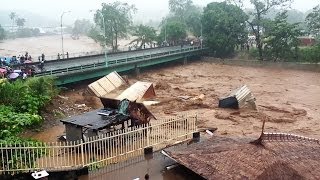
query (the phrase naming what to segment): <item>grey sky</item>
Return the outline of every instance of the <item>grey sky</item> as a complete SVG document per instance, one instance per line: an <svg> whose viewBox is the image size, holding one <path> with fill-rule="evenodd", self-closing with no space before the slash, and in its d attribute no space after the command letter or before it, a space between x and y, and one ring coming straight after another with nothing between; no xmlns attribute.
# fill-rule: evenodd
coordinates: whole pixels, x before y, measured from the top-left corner
<svg viewBox="0 0 320 180"><path fill-rule="evenodd" d="M60 16L63 11L71 11L71 13L65 15L64 18L67 23L72 22L76 19L83 18L91 18L93 14L88 11L91 9L98 9L101 5L102 2L114 2L111 0L1 0L1 4L0 9L8 10L12 11L17 10L24 10L45 16L60 22ZM165 16L168 12L168 0L119 0L131 4L135 4L138 10L135 16L135 19L139 19L141 21L146 22L150 19L160 19ZM306 11L312 8L318 4L320 4L320 0L294 0L294 3L292 4L292 8L297 9L301 11ZM194 3L199 5L204 6L209 3L215 1L223 1L221 0L193 0ZM245 4L248 6L249 3Z"/></svg>

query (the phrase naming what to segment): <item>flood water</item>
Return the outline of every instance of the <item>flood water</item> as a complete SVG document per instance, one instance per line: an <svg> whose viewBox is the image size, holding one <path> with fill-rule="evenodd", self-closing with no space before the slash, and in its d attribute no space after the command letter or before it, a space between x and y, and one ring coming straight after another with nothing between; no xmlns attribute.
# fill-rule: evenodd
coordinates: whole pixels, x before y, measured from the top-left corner
<svg viewBox="0 0 320 180"><path fill-rule="evenodd" d="M87 175L79 177L80 180L87 180L91 179L104 180L139 180L144 180L147 173L150 180L195 180L200 179L198 180L204 179L199 176L186 168L180 165L169 170L166 169L166 167L177 164L174 161L165 156L158 152L157 152L150 156L140 156L132 159L126 162L119 163L114 165L110 165L107 167L98 170L92 171Z"/></svg>

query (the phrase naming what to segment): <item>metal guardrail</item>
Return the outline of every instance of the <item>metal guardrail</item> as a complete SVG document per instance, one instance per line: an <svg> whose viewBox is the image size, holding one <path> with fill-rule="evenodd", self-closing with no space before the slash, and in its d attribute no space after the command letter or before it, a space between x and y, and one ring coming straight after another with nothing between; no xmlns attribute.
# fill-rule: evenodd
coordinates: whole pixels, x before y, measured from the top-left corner
<svg viewBox="0 0 320 180"><path fill-rule="evenodd" d="M85 65L76 66L68 68L59 69L41 72L38 73L34 76L45 76L50 75L50 76L54 75L56 76L63 75L67 73L81 72L82 71L99 68L108 67L112 67L129 63L144 61L156 58L169 56L179 54L197 51L203 49L199 46L195 47L183 48L181 49L168 51L166 52L147 53L142 55L137 55L133 57L128 57L110 61L104 62L93 63Z"/></svg>
<svg viewBox="0 0 320 180"><path fill-rule="evenodd" d="M93 169L120 162L125 161L140 154L144 148L152 147L156 151L185 140L191 139L193 133L197 132L197 128L196 124L197 116L178 116L172 118L160 120L156 120L149 126L146 125L138 127L121 130L98 136L89 138L85 141L80 141L45 143L26 143L4 144L0 144L0 173L9 173L26 172L42 170L53 171L79 169L85 167L89 167L89 169Z"/></svg>

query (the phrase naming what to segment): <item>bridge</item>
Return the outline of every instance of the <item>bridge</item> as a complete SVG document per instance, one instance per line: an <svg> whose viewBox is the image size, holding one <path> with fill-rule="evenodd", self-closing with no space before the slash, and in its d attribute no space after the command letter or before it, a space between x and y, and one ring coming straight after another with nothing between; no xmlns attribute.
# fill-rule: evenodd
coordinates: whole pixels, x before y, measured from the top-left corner
<svg viewBox="0 0 320 180"><path fill-rule="evenodd" d="M63 85L80 81L101 77L113 71L122 72L133 70L139 71L140 68L142 68L177 60L186 60L191 57L200 56L203 50L203 48L199 46L175 46L171 47L165 47L148 49L133 51L127 51L115 53L109 53L106 57L102 54L96 55L79 57L75 58L47 61L45 62L44 66L44 70L41 72L37 72L35 76L53 76L57 77L57 85Z"/></svg>

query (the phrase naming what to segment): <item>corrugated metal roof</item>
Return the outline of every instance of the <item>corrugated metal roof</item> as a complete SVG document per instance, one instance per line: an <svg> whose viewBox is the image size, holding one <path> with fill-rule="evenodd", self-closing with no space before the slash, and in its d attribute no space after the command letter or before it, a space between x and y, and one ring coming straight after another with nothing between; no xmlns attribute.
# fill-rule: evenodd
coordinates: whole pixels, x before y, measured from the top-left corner
<svg viewBox="0 0 320 180"><path fill-rule="evenodd" d="M88 86L95 94L96 96L100 97L104 97L111 92L126 83L123 79L118 73L114 71L106 76L96 81Z"/></svg>
<svg viewBox="0 0 320 180"><path fill-rule="evenodd" d="M121 94L116 98L120 100L127 99L131 101L140 101L144 99L148 99L152 98L156 96L155 93L154 88L152 83L148 82L143 82L139 81L134 84L121 93Z"/></svg>

